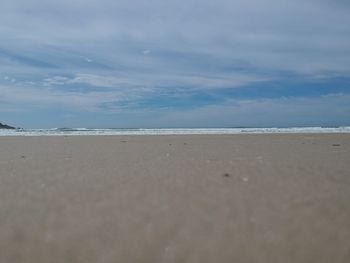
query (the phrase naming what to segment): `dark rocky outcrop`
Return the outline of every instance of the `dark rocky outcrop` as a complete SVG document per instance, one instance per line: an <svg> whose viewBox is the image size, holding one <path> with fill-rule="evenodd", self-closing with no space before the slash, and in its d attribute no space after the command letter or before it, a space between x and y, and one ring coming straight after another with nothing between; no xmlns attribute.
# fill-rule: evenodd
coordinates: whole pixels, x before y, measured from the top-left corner
<svg viewBox="0 0 350 263"><path fill-rule="evenodd" d="M16 128L5 124L0 123L0 129L14 129Z"/></svg>

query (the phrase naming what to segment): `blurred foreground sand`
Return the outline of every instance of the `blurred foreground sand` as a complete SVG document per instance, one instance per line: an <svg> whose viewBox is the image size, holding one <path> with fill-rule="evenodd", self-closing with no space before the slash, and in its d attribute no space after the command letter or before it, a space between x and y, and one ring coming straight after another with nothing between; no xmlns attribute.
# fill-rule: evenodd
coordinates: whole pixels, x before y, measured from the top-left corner
<svg viewBox="0 0 350 263"><path fill-rule="evenodd" d="M178 262L248 262L299 262L314 262L321 263L350 262L350 134L312 134L280 135L191 135L169 136L99 136L55 137L0 137L0 263L51 263Z"/></svg>

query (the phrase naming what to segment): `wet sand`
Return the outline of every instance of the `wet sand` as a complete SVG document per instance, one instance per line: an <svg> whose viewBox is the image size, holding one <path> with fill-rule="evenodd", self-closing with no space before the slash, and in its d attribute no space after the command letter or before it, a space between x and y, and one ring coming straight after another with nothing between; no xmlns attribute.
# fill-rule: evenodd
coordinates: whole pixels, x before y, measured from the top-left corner
<svg viewBox="0 0 350 263"><path fill-rule="evenodd" d="M17 137L0 137L0 263L59 263L82 262L87 263L142 262L236 262L240 263L261 262L271 263L276 262L314 262L321 263L350 262L350 134L309 134L281 135L217 135L141 136Z"/></svg>

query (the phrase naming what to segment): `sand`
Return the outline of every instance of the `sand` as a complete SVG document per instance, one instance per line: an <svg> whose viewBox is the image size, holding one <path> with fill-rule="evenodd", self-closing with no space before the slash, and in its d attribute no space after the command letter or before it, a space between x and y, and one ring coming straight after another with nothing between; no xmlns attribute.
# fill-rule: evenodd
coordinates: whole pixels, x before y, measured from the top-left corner
<svg viewBox="0 0 350 263"><path fill-rule="evenodd" d="M271 263L276 262L314 262L321 263L350 262L350 134L309 134L279 135L106 136L36 137L0 137L0 263L50 263L174 262L236 262L240 263L261 262Z"/></svg>

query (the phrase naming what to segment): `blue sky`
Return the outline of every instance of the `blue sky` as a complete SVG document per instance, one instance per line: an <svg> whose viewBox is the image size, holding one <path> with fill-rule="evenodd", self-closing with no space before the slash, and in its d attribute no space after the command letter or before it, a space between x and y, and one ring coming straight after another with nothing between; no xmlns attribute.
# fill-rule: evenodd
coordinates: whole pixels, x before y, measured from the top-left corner
<svg viewBox="0 0 350 263"><path fill-rule="evenodd" d="M26 128L69 127L196 127L275 126L350 126L350 2L345 0L219 0L215 1L201 0L176 1L158 0L70 0L50 1L28 0L5 0L1 2L0 19L0 121Z"/></svg>

